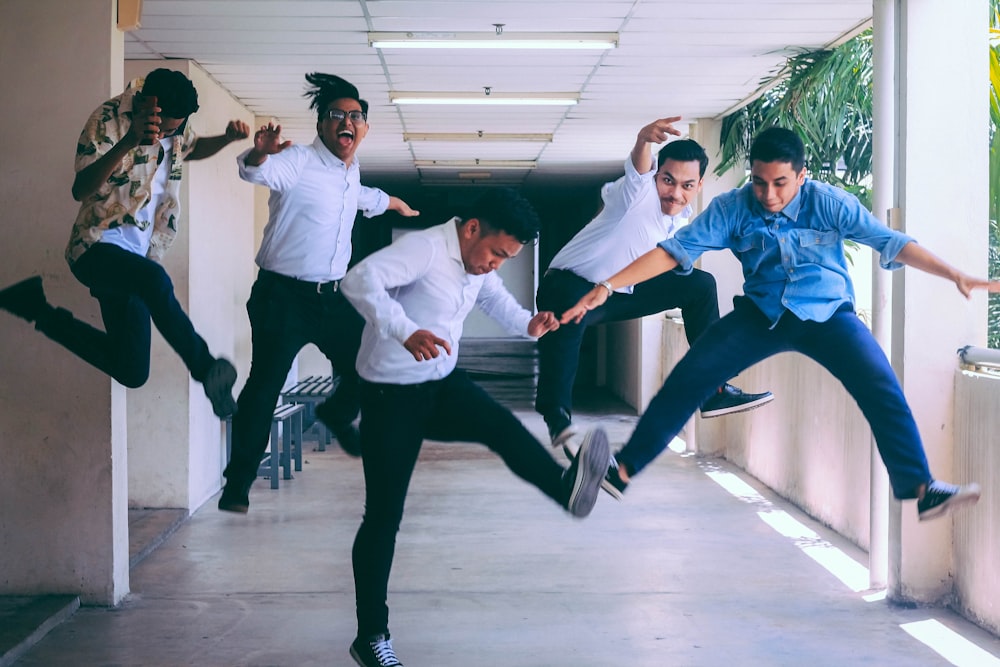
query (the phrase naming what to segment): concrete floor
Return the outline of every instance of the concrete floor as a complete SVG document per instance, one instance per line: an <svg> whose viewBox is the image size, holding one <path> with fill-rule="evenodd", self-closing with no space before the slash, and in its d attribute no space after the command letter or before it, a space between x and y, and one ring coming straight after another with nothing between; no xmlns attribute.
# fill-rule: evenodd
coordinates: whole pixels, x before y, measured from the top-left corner
<svg viewBox="0 0 1000 667"><path fill-rule="evenodd" d="M589 519L575 520L509 472L496 458L478 445L426 443L412 483L390 584L390 623L398 656L408 667L497 666L536 667L683 666L1000 665L1000 640L939 607L906 609L867 600L813 560L802 547L823 548L866 564L866 555L723 462L667 453L636 479L622 503L603 495ZM362 465L335 448L309 452L303 471L274 491L258 479L247 516L218 512L213 501L200 509L131 570L131 597L118 609L80 608L16 661L17 666L324 666L353 664L346 652L355 632L351 546L362 512ZM947 659L900 626L932 620L972 642ZM816 534L805 539L785 536L760 519L759 511L783 516L781 509ZM591 414L577 418L583 426L601 421L620 447L636 418ZM533 412L519 409L518 415L540 437L545 426ZM734 495L713 480L720 476L751 485Z"/></svg>

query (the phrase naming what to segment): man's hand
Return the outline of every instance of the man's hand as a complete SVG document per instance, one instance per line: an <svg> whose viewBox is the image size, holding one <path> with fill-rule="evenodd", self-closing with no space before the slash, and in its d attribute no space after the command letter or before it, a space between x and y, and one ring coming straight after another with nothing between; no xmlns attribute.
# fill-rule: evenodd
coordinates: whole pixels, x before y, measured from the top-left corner
<svg viewBox="0 0 1000 667"><path fill-rule="evenodd" d="M572 307L564 312L560 320L563 325L571 322L579 324L585 315L590 311L604 304L610 296L608 291L603 285L596 285L591 291L586 294Z"/></svg>
<svg viewBox="0 0 1000 667"><path fill-rule="evenodd" d="M390 196L389 201L388 210L392 210L405 217L412 217L419 216L420 212L411 208L406 202L399 198L394 196Z"/></svg>
<svg viewBox="0 0 1000 667"><path fill-rule="evenodd" d="M438 337L430 331L421 329L415 332L403 343L405 348L411 353L416 361L423 361L437 358L440 354L438 347L443 348L446 354L451 355L451 349L449 343L445 340Z"/></svg>
<svg viewBox="0 0 1000 667"><path fill-rule="evenodd" d="M225 134L226 139L231 142L234 141L247 138L250 133L250 128L248 124L240 120L231 120L226 127Z"/></svg>
<svg viewBox="0 0 1000 667"><path fill-rule="evenodd" d="M539 311L530 321L528 325L528 334L533 337L538 338L550 331L558 329L560 325L558 320L553 312L549 311Z"/></svg>
<svg viewBox="0 0 1000 667"><path fill-rule="evenodd" d="M148 96L138 93L133 97L133 108L132 123L126 137L131 146L140 145L153 145L161 139L160 126L162 119L159 115L161 109L158 105L156 96Z"/></svg>
<svg viewBox="0 0 1000 667"><path fill-rule="evenodd" d="M657 144L665 142L669 135L681 136L681 132L675 128L673 124L681 119L681 116L674 116L656 120L640 130L637 137L639 141Z"/></svg>
<svg viewBox="0 0 1000 667"><path fill-rule="evenodd" d="M971 297L971 293L973 289L984 288L989 292L1000 292L1000 281L991 281L973 277L961 272L954 281L959 290L967 299Z"/></svg>

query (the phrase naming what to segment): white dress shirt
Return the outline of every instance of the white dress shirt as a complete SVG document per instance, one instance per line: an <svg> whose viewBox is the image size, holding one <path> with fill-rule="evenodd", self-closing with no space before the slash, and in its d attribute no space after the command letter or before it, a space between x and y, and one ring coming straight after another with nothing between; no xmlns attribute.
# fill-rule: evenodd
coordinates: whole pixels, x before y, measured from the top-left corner
<svg viewBox="0 0 1000 667"><path fill-rule="evenodd" d="M350 270L341 284L341 290L366 321L356 366L360 376L369 382L395 384L415 384L447 377L456 367L460 339L466 317L476 305L514 335L526 336L532 314L518 303L495 272L479 275L467 274L461 257L457 227L459 219L455 218L444 224L406 234L387 247L372 254ZM402 344L419 329L427 330L450 343L450 356L441 348L438 358L418 362Z"/></svg>
<svg viewBox="0 0 1000 667"><path fill-rule="evenodd" d="M287 276L313 282L323 282L341 279L346 272L352 250L351 235L357 210L361 210L367 218L385 213L390 197L380 189L361 186L359 164L356 157L349 166L331 153L318 136L311 145L293 145L278 153L270 156L259 166L246 165L245 160L251 149L244 152L237 158L240 176L243 180L270 188L269 218L255 261L261 268Z"/></svg>
<svg viewBox="0 0 1000 667"><path fill-rule="evenodd" d="M630 158L625 161L625 175L618 180L604 185L601 192L604 206L600 213L571 239L556 255L548 268L570 271L591 282L595 283L615 274L652 249L660 242L673 236L675 232L687 223L692 211L688 206L677 216L664 216L655 183L655 169L639 175ZM618 288L617 292L632 293L632 286Z"/></svg>

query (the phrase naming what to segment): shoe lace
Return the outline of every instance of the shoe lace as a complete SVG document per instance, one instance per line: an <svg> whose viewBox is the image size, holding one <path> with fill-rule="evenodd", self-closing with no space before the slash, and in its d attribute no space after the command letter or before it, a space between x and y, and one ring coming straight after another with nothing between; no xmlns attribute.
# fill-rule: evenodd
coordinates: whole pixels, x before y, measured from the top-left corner
<svg viewBox="0 0 1000 667"><path fill-rule="evenodd" d="M933 494L954 495L960 491L960 487L956 485L936 480L933 480L928 486L925 494Z"/></svg>
<svg viewBox="0 0 1000 667"><path fill-rule="evenodd" d="M379 635L368 642L379 664L387 667L401 664L395 654L391 643L391 639L383 635Z"/></svg>

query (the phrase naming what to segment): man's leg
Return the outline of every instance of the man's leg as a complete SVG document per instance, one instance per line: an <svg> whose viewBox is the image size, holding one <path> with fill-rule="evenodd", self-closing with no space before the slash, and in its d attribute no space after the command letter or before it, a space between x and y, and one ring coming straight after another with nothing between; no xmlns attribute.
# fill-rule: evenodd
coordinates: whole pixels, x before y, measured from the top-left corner
<svg viewBox="0 0 1000 667"><path fill-rule="evenodd" d="M509 410L498 403L481 388L470 380L464 371L457 370L441 381L442 389L426 434L430 438L448 441L480 442L500 456L513 473L535 486L574 516L581 518L587 516L593 508L610 458L606 436L602 431L589 433L570 469L565 471L555 462L542 445Z"/></svg>
<svg viewBox="0 0 1000 667"><path fill-rule="evenodd" d="M408 487L423 439L425 426L438 401L439 383L433 382L416 385L386 385L361 382L361 430L365 484L365 508L364 515L353 545L352 556L356 594L358 634L351 652L364 651L373 637L388 636L388 617L387 592L397 535L403 512Z"/></svg>
<svg viewBox="0 0 1000 667"><path fill-rule="evenodd" d="M726 380L752 365L776 353L790 349L780 330L770 330L767 318L746 298L737 303L736 309L721 319L701 335L665 380L663 386L650 402L628 442L615 458L628 476L638 473L660 454L681 430L700 405Z"/></svg>
<svg viewBox="0 0 1000 667"><path fill-rule="evenodd" d="M353 456L361 456L359 434L353 423L358 415L360 405L359 380L356 369L356 360L365 321L341 293L323 294L317 326L320 330L312 340L330 361L339 378L336 390L332 396L316 407L316 415L334 434L343 450Z"/></svg>
<svg viewBox="0 0 1000 667"><path fill-rule="evenodd" d="M256 478L259 464L268 443L272 414L282 387L295 356L307 340L303 327L302 305L296 294L282 289L281 285L259 277L253 287L247 306L252 336L252 353L250 374L238 398L238 409L232 420L232 445L231 458L224 472L227 481L219 502L219 509L244 513L249 510L248 496L250 487Z"/></svg>
<svg viewBox="0 0 1000 667"><path fill-rule="evenodd" d="M550 438L554 446L558 446L574 434L571 423L573 388L578 367L580 349L587 327L600 317L601 307L587 314L579 324L571 323L565 324L538 339L539 365L536 393L535 410L542 415L548 427ZM540 311L553 311L558 318L594 286L590 283L569 271L553 270L546 273L540 284L536 299L537 306Z"/></svg>

